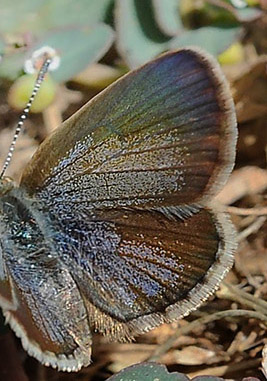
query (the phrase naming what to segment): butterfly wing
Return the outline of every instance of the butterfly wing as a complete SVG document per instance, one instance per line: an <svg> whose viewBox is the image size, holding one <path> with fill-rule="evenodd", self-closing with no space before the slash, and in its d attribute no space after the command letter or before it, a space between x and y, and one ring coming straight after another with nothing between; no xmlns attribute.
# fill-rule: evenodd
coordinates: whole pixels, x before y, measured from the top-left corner
<svg viewBox="0 0 267 381"><path fill-rule="evenodd" d="M93 219L85 217L62 221L57 238L58 256L64 262L64 253L68 253L67 264L86 301L91 328L100 330L113 338L122 338L146 331L164 322L170 322L187 314L201 304L216 288L232 264L235 246L232 226L224 214L205 209L191 209L186 216L177 206L152 210L137 209L107 210L97 213Z"/></svg>
<svg viewBox="0 0 267 381"><path fill-rule="evenodd" d="M20 337L23 345L26 350L44 364L52 366L61 370L76 371L90 363L91 353L91 336L87 314L81 295L72 277L66 268L62 268L55 260L47 257L47 253L36 252L32 255L23 257L22 253L10 256L7 252L5 262L7 276L4 282L0 280L1 292L1 298L0 302L4 315L18 337ZM6 287L8 282L8 293L4 291Z"/></svg>
<svg viewBox="0 0 267 381"><path fill-rule="evenodd" d="M214 59L198 50L185 49L164 55L123 77L92 100L66 122L49 138L42 144L23 174L21 185L31 194L35 194L58 214L75 213L82 210L127 206L157 206L180 205L206 201L224 183L233 166L236 138L235 117L233 105L228 88Z"/></svg>

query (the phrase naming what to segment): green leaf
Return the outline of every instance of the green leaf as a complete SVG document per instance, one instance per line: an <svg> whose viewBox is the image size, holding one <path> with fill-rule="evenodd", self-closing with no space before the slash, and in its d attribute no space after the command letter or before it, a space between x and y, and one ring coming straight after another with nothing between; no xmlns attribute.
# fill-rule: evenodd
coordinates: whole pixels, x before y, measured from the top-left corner
<svg viewBox="0 0 267 381"><path fill-rule="evenodd" d="M117 374L109 378L108 381L167 381L189 381L188 377L180 373L174 372L176 373L169 373L167 369L164 365L153 363L141 363L126 368L121 371Z"/></svg>
<svg viewBox="0 0 267 381"><path fill-rule="evenodd" d="M40 29L40 24L46 29L54 28L55 27L72 26L76 25L77 26L86 25L91 27L100 22L103 22L106 16L106 13L110 6L113 0L99 0L95 1L73 0L47 0L44 4L40 11L39 16L36 20L35 24L35 29L38 28Z"/></svg>
<svg viewBox="0 0 267 381"><path fill-rule="evenodd" d="M10 55L4 55L2 60L0 64L0 77L5 78L6 78L13 81L14 80L21 74L25 60L25 52L18 51Z"/></svg>
<svg viewBox="0 0 267 381"><path fill-rule="evenodd" d="M5 42L1 37L0 40L0 55L2 55L4 51L5 46Z"/></svg>
<svg viewBox="0 0 267 381"><path fill-rule="evenodd" d="M19 75L23 68L24 60L31 55L32 51L44 45L49 45L56 48L61 56L62 60L62 65L54 75L57 81L69 80L72 76L77 74L87 66L101 58L109 48L113 40L113 32L110 27L99 22L105 19L106 15L113 3L113 0L99 0L95 1L73 0L16 0L12 1L8 0L1 0L0 14L1 18L0 31L4 36L8 32L9 39L16 41L24 41L26 35L27 37L26 45L30 46L30 52L28 47L20 49L9 50L1 63L0 72L0 76L14 80ZM4 45L0 42L0 54L4 49Z"/></svg>
<svg viewBox="0 0 267 381"><path fill-rule="evenodd" d="M82 28L65 28L51 32L38 41L27 53L19 51L9 55L4 56L0 66L0 77L4 77L13 80L17 77L23 69L24 63L26 58L31 56L34 51L44 46L49 46L55 49L59 54L61 61L58 69L51 73L52 77L58 82L63 82L68 80L79 73L89 65L99 60L105 54L112 44L114 37L113 30L108 26L104 24L99 24L91 28L86 27Z"/></svg>
<svg viewBox="0 0 267 381"><path fill-rule="evenodd" d="M189 379L186 375L182 373L176 372L169 373L165 365L154 363L143 362L143 363L133 365L122 370L118 373L110 377L107 381L189 381ZM192 381L223 381L224 379L219 377L213 376L198 376L194 378L193 377Z"/></svg>
<svg viewBox="0 0 267 381"><path fill-rule="evenodd" d="M226 28L214 27L208 26L210 27L204 27L194 30L190 30L186 31L182 34L172 39L169 44L169 49L175 49L187 46L197 46L206 50L210 53L216 56L225 50L234 42L240 37L241 31L242 29L238 27L230 28Z"/></svg>
<svg viewBox="0 0 267 381"><path fill-rule="evenodd" d="M169 39L158 29L154 19L152 6L150 0L118 0L116 4L115 21L117 33L117 46L119 51L129 67L133 68L138 66L153 58L162 52L167 49L167 43Z"/></svg>
<svg viewBox="0 0 267 381"><path fill-rule="evenodd" d="M164 0L166 1L158 0L153 0L154 9L155 13L155 17L158 24L163 33L170 36L174 36L180 34L183 29L183 25L180 14L179 7L180 0Z"/></svg>
<svg viewBox="0 0 267 381"><path fill-rule="evenodd" d="M248 7L246 8L240 9L236 9L236 16L239 22L252 22L256 20L263 15L263 11L257 8L252 8Z"/></svg>
<svg viewBox="0 0 267 381"><path fill-rule="evenodd" d="M74 25L78 26L85 25L92 26L104 20L113 0L99 0L95 1L73 0L18 0L1 0L0 18L1 18L0 32L18 32L20 33L29 32L34 35L40 36L43 32L53 28Z"/></svg>
<svg viewBox="0 0 267 381"><path fill-rule="evenodd" d="M46 0L22 0L24 1L18 0L1 0L0 15L1 22L0 25L0 33L14 32L18 31L23 23L27 22L28 18L39 12L40 8Z"/></svg>
<svg viewBox="0 0 267 381"><path fill-rule="evenodd" d="M56 81L61 82L68 80L91 64L99 60L107 51L110 47L113 41L113 32L111 28L104 24L99 24L91 28L83 27L85 28L74 28L62 29L49 34L42 39L33 47L32 51L33 51L43 46L49 46L57 50L60 56L61 60L59 68L53 72L51 74Z"/></svg>

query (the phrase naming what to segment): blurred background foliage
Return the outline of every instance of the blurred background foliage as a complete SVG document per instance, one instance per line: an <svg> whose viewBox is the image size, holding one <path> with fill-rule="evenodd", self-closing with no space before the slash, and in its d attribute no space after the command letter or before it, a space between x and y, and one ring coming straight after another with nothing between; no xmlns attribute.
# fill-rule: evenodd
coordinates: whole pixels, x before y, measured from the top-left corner
<svg viewBox="0 0 267 381"><path fill-rule="evenodd" d="M0 67L0 77L13 81L23 74L23 66L26 58L30 57L33 51L43 46L51 46L57 51L61 59L61 66L52 73L53 80L60 83L68 81L79 74L90 65L102 59L109 50L113 51L107 61L109 67L98 66L94 78L88 79L88 75L78 77L78 82L90 86L103 87L129 69L135 68L165 51L180 48L186 45L194 45L205 49L217 57L224 64L236 62L244 59L244 49L240 43L255 20L260 18L264 10L264 1L250 0L99 0L11 0L0 0L0 52L2 59Z"/></svg>
<svg viewBox="0 0 267 381"><path fill-rule="evenodd" d="M198 46L205 49L217 57L221 64L237 63L245 59L245 52L241 41L245 40L248 34L252 35L253 23L263 16L265 0L119 0L11 0L0 0L0 7L0 79L15 81L8 98L10 106L19 109L25 104L30 93L33 80L33 75L26 75L18 82L18 77L22 76L25 60L31 56L34 51L46 45L55 49L61 60L59 68L51 73L50 87L39 96L39 105L33 107L32 112L39 112L52 102L56 93L56 83L63 83L72 79L80 85L99 89L103 88L130 69L135 68L165 51L173 50L190 45ZM102 59L102 65L94 65L92 70L84 70Z"/></svg>

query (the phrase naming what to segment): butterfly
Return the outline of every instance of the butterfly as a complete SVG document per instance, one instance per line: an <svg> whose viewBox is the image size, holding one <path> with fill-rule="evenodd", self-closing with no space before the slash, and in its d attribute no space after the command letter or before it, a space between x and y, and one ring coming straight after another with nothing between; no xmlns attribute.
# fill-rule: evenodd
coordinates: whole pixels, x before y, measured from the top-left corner
<svg viewBox="0 0 267 381"><path fill-rule="evenodd" d="M92 332L96 331L114 340L124 341L167 322L171 322L189 314L211 295L232 265L236 244L234 230L228 215L215 207L212 199L225 183L234 165L237 132L234 107L228 86L215 59L203 51L193 48L187 48L174 52L169 52L122 77L90 101L64 123L42 143L24 171L18 187L5 177L0 180L0 302L5 318L22 342L26 351L44 364L62 370L77 371L91 362Z"/></svg>

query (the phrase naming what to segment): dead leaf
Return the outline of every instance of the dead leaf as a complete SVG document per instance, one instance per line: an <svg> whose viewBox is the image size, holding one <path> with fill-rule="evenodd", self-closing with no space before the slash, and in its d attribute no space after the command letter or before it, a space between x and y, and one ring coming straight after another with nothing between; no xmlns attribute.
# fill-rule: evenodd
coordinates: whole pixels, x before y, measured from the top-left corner
<svg viewBox="0 0 267 381"><path fill-rule="evenodd" d="M210 361L215 359L215 352L210 350L195 346L188 346L180 350L177 350L173 351L173 354L174 360L177 364L190 365L200 365L210 363Z"/></svg>
<svg viewBox="0 0 267 381"><path fill-rule="evenodd" d="M247 195L256 194L264 191L267 187L267 171L263 169L257 167L247 166L233 172L224 188L222 190L216 197L216 200L225 205L229 205L233 203Z"/></svg>
<svg viewBox="0 0 267 381"><path fill-rule="evenodd" d="M259 56L257 61L252 64L245 73L243 73L237 78L233 81L232 86L234 99L236 106L237 118L239 123L259 118L263 116L267 115L267 56Z"/></svg>

